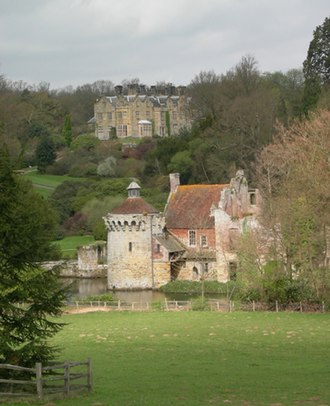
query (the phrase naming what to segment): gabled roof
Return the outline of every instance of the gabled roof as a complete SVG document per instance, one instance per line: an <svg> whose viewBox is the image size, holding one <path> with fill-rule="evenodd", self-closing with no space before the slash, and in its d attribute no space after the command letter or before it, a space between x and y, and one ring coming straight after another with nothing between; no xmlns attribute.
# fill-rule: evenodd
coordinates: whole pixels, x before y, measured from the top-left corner
<svg viewBox="0 0 330 406"><path fill-rule="evenodd" d="M170 195L165 214L166 224L168 229L205 229L214 227L214 217L211 216L211 209L213 205L218 206L221 191L229 185L225 185L216 184L212 185L192 185L178 186L175 192Z"/></svg>
<svg viewBox="0 0 330 406"><path fill-rule="evenodd" d="M142 198L140 197L129 197L120 205L111 211L112 214L149 214L158 213L160 212L148 203Z"/></svg>
<svg viewBox="0 0 330 406"><path fill-rule="evenodd" d="M157 236L155 237L158 242L163 246L166 248L169 253L185 251L186 249L182 243L170 233L168 233L165 235Z"/></svg>

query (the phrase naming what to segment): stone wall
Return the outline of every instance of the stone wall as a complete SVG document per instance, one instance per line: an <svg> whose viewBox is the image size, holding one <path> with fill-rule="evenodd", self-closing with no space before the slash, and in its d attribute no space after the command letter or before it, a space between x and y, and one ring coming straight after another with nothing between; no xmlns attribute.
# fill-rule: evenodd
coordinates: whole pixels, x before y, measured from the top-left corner
<svg viewBox="0 0 330 406"><path fill-rule="evenodd" d="M170 264L169 262L154 262L153 266L154 276L154 287L157 289L171 281Z"/></svg>
<svg viewBox="0 0 330 406"><path fill-rule="evenodd" d="M106 241L100 241L93 244L82 246L77 249L78 255L78 269L81 270L92 271L98 269L99 265L105 265L107 260L106 249Z"/></svg>
<svg viewBox="0 0 330 406"><path fill-rule="evenodd" d="M107 276L107 265L99 265L93 269L79 269L77 260L63 260L59 261L54 261L44 262L40 265L45 269L51 270L55 267L60 269L60 274L62 277L81 278L103 278Z"/></svg>

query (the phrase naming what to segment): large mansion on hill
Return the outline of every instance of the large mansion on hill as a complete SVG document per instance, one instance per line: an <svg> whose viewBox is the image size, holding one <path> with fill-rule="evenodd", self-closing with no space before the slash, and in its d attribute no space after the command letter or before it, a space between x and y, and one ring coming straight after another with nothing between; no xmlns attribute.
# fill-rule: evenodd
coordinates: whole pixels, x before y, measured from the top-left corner
<svg viewBox="0 0 330 406"><path fill-rule="evenodd" d="M122 86L116 86L116 96L104 96L97 100L94 107L94 116L93 121L95 125L95 135L101 140L107 140L113 136L120 138L131 137L150 137L154 135L163 136L177 135L182 128L191 128L191 119L189 111L189 104L190 98L186 96L184 87L166 87L158 90L153 86L147 90L145 86L131 85L127 95L122 94Z"/></svg>

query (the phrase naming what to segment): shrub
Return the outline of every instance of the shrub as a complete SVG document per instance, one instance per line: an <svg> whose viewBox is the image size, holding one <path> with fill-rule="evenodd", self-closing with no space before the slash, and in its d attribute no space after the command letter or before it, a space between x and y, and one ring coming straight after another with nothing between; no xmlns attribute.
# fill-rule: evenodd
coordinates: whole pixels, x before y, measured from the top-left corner
<svg viewBox="0 0 330 406"><path fill-rule="evenodd" d="M191 301L191 306L193 311L201 311L210 310L210 306L208 304L207 300L204 299L206 298L200 297L196 298L193 298Z"/></svg>

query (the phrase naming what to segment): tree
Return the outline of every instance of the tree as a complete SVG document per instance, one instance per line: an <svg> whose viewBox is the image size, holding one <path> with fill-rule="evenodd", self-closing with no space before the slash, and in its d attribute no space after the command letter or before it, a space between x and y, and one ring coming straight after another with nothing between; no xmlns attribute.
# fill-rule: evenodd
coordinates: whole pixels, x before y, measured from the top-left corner
<svg viewBox="0 0 330 406"><path fill-rule="evenodd" d="M314 114L307 120L292 124L289 129L279 125L274 142L263 150L259 157L257 166L258 176L258 184L263 196L263 220L266 226L270 230L274 244L273 257L283 265L289 278L300 278L307 281L320 297L320 292L327 288L319 277L326 268L325 250L326 230L330 223L330 193L328 185L330 184L330 164L329 160L330 140L329 136L330 122L330 111L321 111Z"/></svg>
<svg viewBox="0 0 330 406"><path fill-rule="evenodd" d="M56 353L55 349L47 343L47 339L55 334L61 327L60 323L52 321L50 317L60 315L64 293L59 280L57 272L42 269L36 262L46 258L52 249L51 242L55 225L54 215L46 201L33 190L30 184L17 177L13 174L8 152L3 147L0 151L0 270L1 274L0 283L0 362L30 366L38 361L43 362L52 358Z"/></svg>
<svg viewBox="0 0 330 406"><path fill-rule="evenodd" d="M72 134L71 121L71 117L70 115L66 115L65 118L63 130L63 135L67 146L70 147L72 140Z"/></svg>
<svg viewBox="0 0 330 406"><path fill-rule="evenodd" d="M310 43L306 59L303 64L303 68L305 79L304 102L304 107L305 113L316 106L318 100L321 92L322 85L329 84L330 78L330 18L327 17L322 25L316 27L313 34L313 38Z"/></svg>
<svg viewBox="0 0 330 406"><path fill-rule="evenodd" d="M111 156L108 157L98 165L97 170L97 174L100 176L105 176L114 177L116 173L116 169L117 161L115 157Z"/></svg>
<svg viewBox="0 0 330 406"><path fill-rule="evenodd" d="M171 172L176 172L180 173L180 178L183 183L187 183L191 174L192 167L193 165L193 161L190 155L190 152L186 150L187 151L180 151L175 154L172 158L168 166L168 171Z"/></svg>
<svg viewBox="0 0 330 406"><path fill-rule="evenodd" d="M54 163L56 158L56 155L54 143L51 138L47 137L48 138L44 137L40 142L36 150L36 161L38 168L38 169L41 173L45 173L46 167Z"/></svg>

